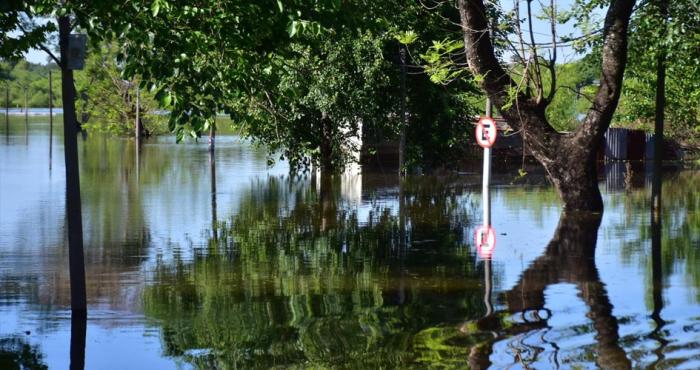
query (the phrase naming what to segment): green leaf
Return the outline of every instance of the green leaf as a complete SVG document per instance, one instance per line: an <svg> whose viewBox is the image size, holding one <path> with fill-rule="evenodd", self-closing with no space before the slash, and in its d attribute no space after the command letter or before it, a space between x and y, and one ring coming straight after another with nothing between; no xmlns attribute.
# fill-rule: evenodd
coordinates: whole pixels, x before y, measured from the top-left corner
<svg viewBox="0 0 700 370"><path fill-rule="evenodd" d="M290 37L294 37L297 34L298 30L297 21L291 21L289 26L288 29L288 33Z"/></svg>
<svg viewBox="0 0 700 370"><path fill-rule="evenodd" d="M398 42L402 44L407 45L414 43L418 38L417 34L413 31L407 31L399 33L395 37L395 38Z"/></svg>
<svg viewBox="0 0 700 370"><path fill-rule="evenodd" d="M154 17L156 17L158 15L160 8L160 1L154 1L151 6L151 12L153 16Z"/></svg>

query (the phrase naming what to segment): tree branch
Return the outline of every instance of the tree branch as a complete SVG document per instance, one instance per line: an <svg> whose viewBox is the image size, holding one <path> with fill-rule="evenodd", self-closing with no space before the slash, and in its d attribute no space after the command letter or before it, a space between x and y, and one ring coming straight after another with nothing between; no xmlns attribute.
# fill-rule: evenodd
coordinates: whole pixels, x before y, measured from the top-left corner
<svg viewBox="0 0 700 370"><path fill-rule="evenodd" d="M591 145L599 142L609 126L620 96L623 78L627 60L627 45L629 20L634 8L635 0L614 0L609 7L604 24L604 41L602 53L602 76L599 87L592 104L583 122L574 132L574 140L585 145Z"/></svg>
<svg viewBox="0 0 700 370"><path fill-rule="evenodd" d="M550 18L551 24L552 42L552 46L553 46L548 68L549 68L551 77L550 91L547 97L547 103L551 102L554 97L557 82L556 77L556 72L557 48L556 20L556 4L555 0L550 0Z"/></svg>
<svg viewBox="0 0 700 370"><path fill-rule="evenodd" d="M41 43L38 43L38 47L49 55L49 57L53 59L56 64L60 67L62 67L62 65L60 61L46 46ZM17 25L20 30L26 35L28 33L24 27L22 26L21 22L18 22Z"/></svg>

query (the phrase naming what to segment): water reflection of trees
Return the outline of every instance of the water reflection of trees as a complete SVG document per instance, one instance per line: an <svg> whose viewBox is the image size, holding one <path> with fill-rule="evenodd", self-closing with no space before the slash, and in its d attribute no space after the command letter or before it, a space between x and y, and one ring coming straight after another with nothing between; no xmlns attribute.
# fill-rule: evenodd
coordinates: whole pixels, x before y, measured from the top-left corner
<svg viewBox="0 0 700 370"><path fill-rule="evenodd" d="M153 278L154 283L144 291L145 313L163 325L163 339L167 354L184 357L201 368L303 364L310 366L342 365L352 367L396 366L413 362L412 339L422 328L483 315L478 269L464 242L470 203L460 195L462 190L433 181L404 183L402 206L377 202L364 214L342 200L338 181L320 182L321 192L309 182L293 182L277 178L253 183L252 189L242 197L237 215L227 222L220 222L216 238L191 261L176 260L173 264L159 263Z"/></svg>
<svg viewBox="0 0 700 370"><path fill-rule="evenodd" d="M671 171L662 173L661 199L662 204L656 229L654 223L645 217L638 224L638 232L634 234L635 238L625 241L622 245L620 252L624 256L639 255L638 251L639 245L644 245L658 237L660 263L659 270L664 280L673 274L682 273L688 284L696 288L695 301L700 303L700 249L696 247L700 241L700 193L696 190L700 188L700 177L697 171ZM629 218L639 216L641 210L652 210L651 196L648 190L633 191L624 197L610 198L611 204L616 207L623 207L625 215ZM640 260L646 266L645 270L647 274L646 279L649 283L653 283L654 262L650 254L642 254ZM651 289L647 301L649 306L653 307L653 293ZM627 224L634 224L634 220L625 220ZM645 211L642 215L648 215Z"/></svg>
<svg viewBox="0 0 700 370"><path fill-rule="evenodd" d="M43 355L38 347L30 344L21 337L6 337L0 339L0 368L8 370L44 370L49 368L43 361Z"/></svg>

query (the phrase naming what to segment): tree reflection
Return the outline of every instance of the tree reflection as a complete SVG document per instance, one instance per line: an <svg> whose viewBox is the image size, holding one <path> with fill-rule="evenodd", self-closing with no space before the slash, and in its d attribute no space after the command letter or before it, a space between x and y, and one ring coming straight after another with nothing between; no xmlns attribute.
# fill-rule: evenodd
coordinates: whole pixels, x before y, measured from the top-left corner
<svg viewBox="0 0 700 370"><path fill-rule="evenodd" d="M536 260L531 265L522 275L516 286L506 293L504 297L510 312L524 312L531 311L536 313L545 309L544 290L550 285L566 282L575 284L579 291L579 295L587 305L589 310L587 317L593 321L593 326L597 333L597 364L603 368L630 368L631 364L624 351L619 344L618 321L612 313L613 307L609 300L605 286L601 281L595 262L595 252L598 230L601 220L601 214L572 214L564 213L561 217L553 238L545 249L545 253Z"/></svg>
<svg viewBox="0 0 700 370"><path fill-rule="evenodd" d="M85 350L86 342L87 320L87 316L85 312L73 311L71 317L71 331L70 354L70 370L83 370L85 367Z"/></svg>
<svg viewBox="0 0 700 370"><path fill-rule="evenodd" d="M390 367L413 362L412 338L420 329L464 317L479 317L484 313L477 280L481 274L464 244L464 234L470 202L456 195L461 191L432 181L408 184L405 188L404 224L391 204L375 203L365 214L344 202L336 179L322 179L304 182L271 178L255 183L240 201L237 214L227 222L217 223L218 240L199 252L193 261L177 260L173 263L159 263L152 284L144 292L144 312L162 325L164 346L168 355L181 357L200 368L210 368L287 366L302 363L306 366ZM405 256L399 251L402 223L408 240Z"/></svg>
<svg viewBox="0 0 700 370"><path fill-rule="evenodd" d="M15 337L7 337L5 338L0 338L0 368L10 370L44 370L49 368L43 361L43 356L38 347L28 344L23 338Z"/></svg>
<svg viewBox="0 0 700 370"><path fill-rule="evenodd" d="M469 367L473 369L484 369L492 366L491 358L497 343L505 340L509 341L508 347L515 361L526 367L536 361L545 348L534 344L525 344L525 339L531 342L530 334L541 333L539 341L554 348L555 353L549 365L558 367L558 346L546 340L544 334L550 327L548 322L552 313L545 305L545 290L548 286L563 283L570 283L577 286L579 295L588 307L587 317L592 321L596 333L597 349L596 363L602 368L630 368L631 364L624 351L619 344L618 321L612 313L613 307L609 300L605 286L601 281L595 262L595 251L601 218L600 214L563 213L560 218L555 234L545 249L544 253L525 270L515 286L501 295L505 309L479 319L466 322L459 327L460 334L444 330L439 342L445 345L451 344L452 352L458 349L454 343L465 343L464 355L468 357ZM486 294L491 286L485 283Z"/></svg>

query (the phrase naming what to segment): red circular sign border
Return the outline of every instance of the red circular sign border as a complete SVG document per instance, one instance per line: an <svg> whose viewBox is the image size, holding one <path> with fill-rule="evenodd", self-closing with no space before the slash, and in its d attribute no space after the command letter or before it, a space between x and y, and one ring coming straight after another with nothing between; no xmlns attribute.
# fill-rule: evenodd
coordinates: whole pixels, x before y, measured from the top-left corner
<svg viewBox="0 0 700 370"><path fill-rule="evenodd" d="M475 129L475 135L477 143L477 144L483 148L491 148L495 143L497 135L498 129L497 129L495 120L491 117L486 116L482 116L479 120L477 125ZM493 139L488 145L484 145L478 138L478 135L479 127L483 126L483 121L485 120L490 120L496 129L495 130L496 134L494 135Z"/></svg>

